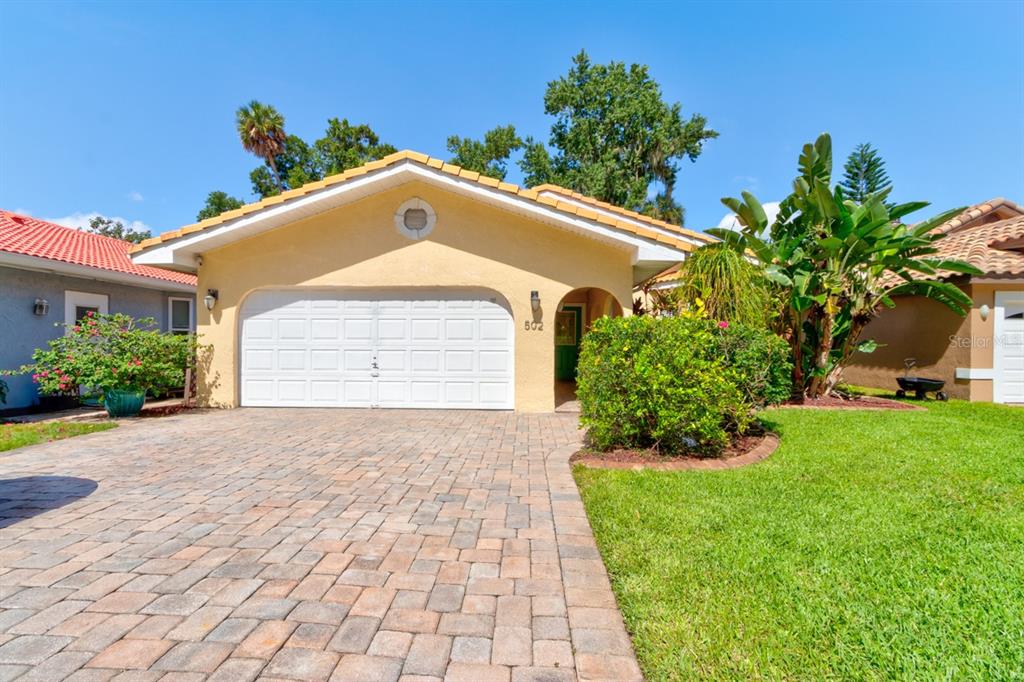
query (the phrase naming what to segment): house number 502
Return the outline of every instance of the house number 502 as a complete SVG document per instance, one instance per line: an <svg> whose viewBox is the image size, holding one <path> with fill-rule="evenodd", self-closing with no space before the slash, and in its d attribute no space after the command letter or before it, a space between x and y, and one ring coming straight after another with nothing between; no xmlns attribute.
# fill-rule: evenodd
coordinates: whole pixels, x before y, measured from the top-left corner
<svg viewBox="0 0 1024 682"><path fill-rule="evenodd" d="M524 321L524 329L527 331L543 331L543 321Z"/></svg>

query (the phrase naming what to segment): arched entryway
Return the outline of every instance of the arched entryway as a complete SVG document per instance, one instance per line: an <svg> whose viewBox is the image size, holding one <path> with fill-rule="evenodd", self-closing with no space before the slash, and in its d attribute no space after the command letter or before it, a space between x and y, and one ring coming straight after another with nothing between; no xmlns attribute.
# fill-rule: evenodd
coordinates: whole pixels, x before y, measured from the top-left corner
<svg viewBox="0 0 1024 682"><path fill-rule="evenodd" d="M596 287L576 288L568 293L560 300L555 314L554 335L554 359L555 395L556 410L571 411L578 409L576 402L576 375L580 346L583 338L595 320L605 316L618 317L623 315L622 306L610 292Z"/></svg>

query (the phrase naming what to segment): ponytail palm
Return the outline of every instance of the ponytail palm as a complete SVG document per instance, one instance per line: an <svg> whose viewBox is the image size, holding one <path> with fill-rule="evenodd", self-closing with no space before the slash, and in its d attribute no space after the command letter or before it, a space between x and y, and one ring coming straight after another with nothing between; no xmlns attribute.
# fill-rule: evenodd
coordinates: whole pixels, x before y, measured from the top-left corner
<svg viewBox="0 0 1024 682"><path fill-rule="evenodd" d="M888 190L868 195L860 205L844 197L842 187L831 188L832 159L830 137L825 133L813 144L805 145L799 161L800 174L793 183L793 192L782 202L778 216L770 226L759 200L745 191L741 199L726 198L721 201L735 212L743 228L740 233L719 229L708 231L738 248L748 249L764 264L766 276L783 289L785 305L783 313L794 358L794 387L801 387L807 398L825 396L840 382L843 370L858 350L870 350L870 344L858 344L862 332L883 306L895 307L894 296L912 294L935 299L962 316L971 308L971 299L957 286L938 277L948 273L979 273L975 268L963 262L936 258L935 242L945 235L932 230L963 210L953 209L911 227L902 223L901 218L928 205L925 201L886 206Z"/></svg>
<svg viewBox="0 0 1024 682"><path fill-rule="evenodd" d="M236 116L238 134L245 150L264 159L273 172L279 189L284 189L275 159L284 149L286 138L284 127L284 117L272 106L254 100L238 109Z"/></svg>

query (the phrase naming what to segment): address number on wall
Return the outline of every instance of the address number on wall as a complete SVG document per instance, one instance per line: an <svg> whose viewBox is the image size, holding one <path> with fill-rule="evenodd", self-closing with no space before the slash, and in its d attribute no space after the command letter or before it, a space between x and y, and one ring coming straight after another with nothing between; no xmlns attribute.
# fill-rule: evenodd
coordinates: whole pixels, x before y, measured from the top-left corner
<svg viewBox="0 0 1024 682"><path fill-rule="evenodd" d="M543 331L543 321L524 321L524 329L527 331Z"/></svg>

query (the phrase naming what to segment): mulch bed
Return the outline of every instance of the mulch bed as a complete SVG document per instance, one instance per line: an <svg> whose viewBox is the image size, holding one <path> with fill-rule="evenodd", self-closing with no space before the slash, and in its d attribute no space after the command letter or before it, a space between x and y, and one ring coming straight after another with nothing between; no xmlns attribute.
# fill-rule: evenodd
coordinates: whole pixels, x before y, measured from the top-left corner
<svg viewBox="0 0 1024 682"><path fill-rule="evenodd" d="M755 463L766 458L776 450L779 444L778 435L769 432L764 434L745 436L734 441L719 457L669 456L652 449L640 450L631 450L619 449L605 452L582 450L570 456L570 464L579 464L594 468L625 469L640 470L644 469L663 470L718 470L735 468Z"/></svg>
<svg viewBox="0 0 1024 682"><path fill-rule="evenodd" d="M154 407L144 407L136 418L154 418L170 416L196 410L197 408L193 406L187 406L179 404L173 405L165 405Z"/></svg>
<svg viewBox="0 0 1024 682"><path fill-rule="evenodd" d="M838 409L903 410L920 410L925 408L904 402L875 396L863 396L841 397L833 395L825 397L813 399L804 398L791 400L778 406L779 408L800 409L813 409L817 408Z"/></svg>

